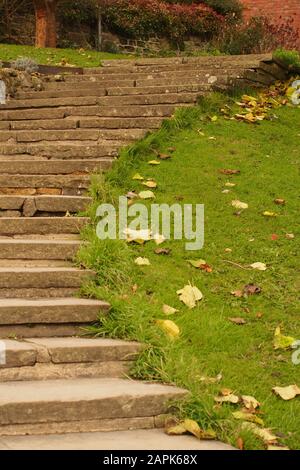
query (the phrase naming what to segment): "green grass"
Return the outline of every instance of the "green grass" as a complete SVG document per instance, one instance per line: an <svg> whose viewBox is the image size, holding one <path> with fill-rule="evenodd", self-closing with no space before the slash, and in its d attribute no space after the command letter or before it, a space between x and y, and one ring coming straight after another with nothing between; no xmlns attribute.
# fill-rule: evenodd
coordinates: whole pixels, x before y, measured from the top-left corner
<svg viewBox="0 0 300 470"><path fill-rule="evenodd" d="M292 69L295 68L300 68L300 55L299 51L295 50L294 50L277 49L273 54L274 58L279 60L287 67Z"/></svg>
<svg viewBox="0 0 300 470"><path fill-rule="evenodd" d="M210 122L205 116L215 112L226 98L216 95L203 102L200 106L179 111L174 119L165 122L161 130L125 151L104 182L101 177L95 176L91 189L95 202L89 211L93 218L97 203L104 200L113 201L129 190L145 188L130 178L136 173L157 180L156 203L205 203L205 246L200 252L186 252L183 241L167 241L160 247L168 247L172 250L169 256L154 255L155 244L151 241L142 246L129 246L123 241L101 241L96 238L94 229L88 228L83 235L92 244L81 248L78 258L83 265L94 268L98 273L97 285L91 284L83 289L84 294L109 300L113 306L109 318L102 318L92 331L100 336L120 337L142 341L148 345L134 366L133 375L138 378L163 381L183 386L191 391L191 398L179 406L179 415L196 419L202 428L215 428L220 439L235 444L237 436L242 436L246 449L264 449L262 441L249 432L240 429L241 422L234 420L231 413L241 407L234 405L215 406L214 398L222 388L228 387L238 394L252 395L261 402L261 410L265 425L281 435L280 442L294 449L300 449L300 398L285 402L272 394L272 387L299 383L300 367L291 363L291 351L273 351L273 337L275 328L280 325L284 333L300 339L299 304L296 297L299 292L299 280L296 275L299 249L299 168L300 144L299 109L291 107L276 109L278 120L252 125L220 118L215 122ZM204 297L197 307L190 310L179 301L176 292L190 281L202 291ZM182 332L176 341L169 340L154 321L165 318L175 321ZM153 167L146 162L154 158L153 147L165 153L170 145L176 148L171 159ZM262 288L261 294L237 299L231 292L253 282ZM213 273L207 273L193 268L186 260L202 258L213 267ZM240 268L228 261L244 266L259 261L267 264L268 268L265 272ZM249 203L249 208L238 216L230 203L234 198ZM164 302L180 310L171 317L165 317L161 310ZM221 371L223 378L219 384L204 384L200 376L215 377ZM133 262L137 256L148 257L152 266L138 267ZM240 169L240 175L230 176L223 175L218 171L225 168ZM242 317L248 322L244 325L232 324L227 317ZM266 218L261 214L266 210L278 213L278 217ZM228 180L235 183L228 194L222 193ZM286 205L278 206L273 202L276 197L286 199ZM286 233L295 233L295 239L286 239ZM271 240L272 234L278 234L278 240Z"/></svg>
<svg viewBox="0 0 300 470"><path fill-rule="evenodd" d="M81 67L95 67L101 65L101 60L105 60L130 58L130 56L120 54L116 54L80 49L63 49L41 48L36 48L32 46L11 45L7 44L0 44L0 61L11 61L21 57L29 57L35 60L40 64L49 65L71 65Z"/></svg>

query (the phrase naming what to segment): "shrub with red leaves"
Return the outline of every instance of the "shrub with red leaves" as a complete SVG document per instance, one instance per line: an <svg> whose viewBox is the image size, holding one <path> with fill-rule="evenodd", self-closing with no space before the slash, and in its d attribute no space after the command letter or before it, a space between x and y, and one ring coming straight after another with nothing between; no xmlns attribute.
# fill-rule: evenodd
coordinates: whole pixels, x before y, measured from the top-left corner
<svg viewBox="0 0 300 470"><path fill-rule="evenodd" d="M204 4L193 4L189 5L172 3L171 4L156 0L105 0L103 3L103 17L110 30L125 37L138 38L148 38L152 36L157 36L166 37L178 43L182 42L184 38L190 35L194 35L209 39L219 32L224 21L224 17L216 12L211 8Z"/></svg>

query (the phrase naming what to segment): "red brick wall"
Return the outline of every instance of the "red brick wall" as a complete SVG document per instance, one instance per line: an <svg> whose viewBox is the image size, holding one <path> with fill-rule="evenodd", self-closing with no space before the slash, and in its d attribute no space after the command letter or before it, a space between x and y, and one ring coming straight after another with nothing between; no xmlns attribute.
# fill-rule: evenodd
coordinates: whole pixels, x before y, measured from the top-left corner
<svg viewBox="0 0 300 470"><path fill-rule="evenodd" d="M295 26L300 29L300 0L240 0L245 7L244 14L245 18L248 19L252 16L266 16L279 22L282 20L293 18Z"/></svg>

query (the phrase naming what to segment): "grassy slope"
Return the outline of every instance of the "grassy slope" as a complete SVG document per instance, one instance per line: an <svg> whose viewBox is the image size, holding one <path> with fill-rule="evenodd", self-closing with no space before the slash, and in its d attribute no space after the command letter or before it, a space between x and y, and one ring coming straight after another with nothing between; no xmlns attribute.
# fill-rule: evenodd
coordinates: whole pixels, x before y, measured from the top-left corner
<svg viewBox="0 0 300 470"><path fill-rule="evenodd" d="M275 111L279 118L276 122L265 121L258 126L220 119L214 123L203 120L201 107L178 113L182 129L176 132L176 126L167 124L164 129L136 146L132 155L125 152L109 176L109 182L103 187L95 180L92 193L100 200L109 198L107 189L113 196L144 187L130 179L135 172L157 180L156 202L173 204L179 196L183 203L205 203L205 247L199 252L186 252L183 241L165 242L161 247L171 247L172 253L168 256L159 256L153 253L155 246L152 241L142 246L127 247L123 241L98 241L92 232L86 235L92 240L91 248L81 248L80 261L99 270L99 287L88 286L84 291L88 294L108 298L114 306L109 319L103 319L95 331L102 335L118 336L152 343L136 364L134 373L138 377L169 381L185 387L192 391L192 399L182 407L181 413L198 420L201 426L216 428L219 437L234 443L240 434L244 439L246 449L263 448L263 443L247 432L238 430L240 423L232 418L231 413L240 407L233 405L214 406L214 396L225 386L240 394L254 395L260 402L265 425L284 435L282 442L292 448L299 448L300 398L285 402L272 394L272 387L299 383L300 367L292 364L290 351L274 351L272 343L275 327L280 325L285 333L300 339L299 306L296 299L299 286L296 281L297 249L299 234L298 202L300 137L299 109L286 107ZM164 302L180 310L170 318L180 326L181 332L180 338L174 342L167 340L153 320L164 317L161 309ZM193 282L203 292L204 298L195 309L190 310L180 303L175 292L189 281ZM149 150L150 142L163 152L170 145L177 147L172 159L153 167L146 162L154 157ZM229 293L249 283L255 283L262 288L261 294L242 299L234 297ZM186 262L191 258L203 258L214 268L211 274L193 268ZM224 259L246 266L257 261L267 263L268 270L264 272L242 269L229 264ZM230 206L233 198L249 203L249 209L239 216L234 215L235 209ZM224 376L219 384L205 384L199 380L201 376L215 377L220 371ZM136 267L133 261L138 255L150 258L151 267ZM235 168L241 171L240 175L228 177L219 173L221 168ZM243 317L247 323L240 326L231 323L227 317ZM228 194L222 194L226 180L237 184ZM261 214L264 210L275 211L279 217L266 218ZM286 206L275 206L274 198L285 198ZM293 232L296 239L288 240L284 234ZM215 112L213 102L212 109L206 104L206 111ZM270 240L273 233L278 235L278 240ZM135 294L131 287L136 283L138 288ZM261 318L255 317L258 312L263 313ZM214 136L217 140L209 140L208 136ZM206 136L198 133L200 127Z"/></svg>
<svg viewBox="0 0 300 470"><path fill-rule="evenodd" d="M71 65L81 67L95 67L100 65L101 60L110 59L108 60L121 58L123 59L127 57L121 54L114 54L94 51L79 49L80 50L72 49L57 49L45 48L43 49L30 46L10 45L6 44L0 44L0 61L9 61L14 60L20 57L29 57L36 60L39 64L54 65L63 65L66 61L67 65Z"/></svg>

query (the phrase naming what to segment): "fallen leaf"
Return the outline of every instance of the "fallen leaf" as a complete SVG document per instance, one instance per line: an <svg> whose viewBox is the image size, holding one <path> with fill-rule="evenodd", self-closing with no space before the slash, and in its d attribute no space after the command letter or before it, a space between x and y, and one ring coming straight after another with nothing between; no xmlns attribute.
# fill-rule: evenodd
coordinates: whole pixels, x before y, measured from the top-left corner
<svg viewBox="0 0 300 470"><path fill-rule="evenodd" d="M138 285L136 284L134 284L131 288L132 292L135 293L138 289Z"/></svg>
<svg viewBox="0 0 300 470"><path fill-rule="evenodd" d="M226 403L237 404L240 400L240 399L237 395L231 394L223 396L218 396L213 399L218 403Z"/></svg>
<svg viewBox="0 0 300 470"><path fill-rule="evenodd" d="M162 308L163 313L167 315L171 315L177 312L178 312L178 310L166 304L164 304Z"/></svg>
<svg viewBox="0 0 300 470"><path fill-rule="evenodd" d="M271 236L271 240L275 241L276 240L279 238L277 234L272 234Z"/></svg>
<svg viewBox="0 0 300 470"><path fill-rule="evenodd" d="M205 260L201 259L197 259L199 260L188 260L188 262L194 267L203 270L207 272L212 272L212 270L211 266L207 264Z"/></svg>
<svg viewBox="0 0 300 470"><path fill-rule="evenodd" d="M296 236L292 233L286 233L285 237L288 239L294 239L295 237Z"/></svg>
<svg viewBox="0 0 300 470"><path fill-rule="evenodd" d="M172 339L178 338L180 334L180 330L179 328L173 321L169 320L157 320L157 323L164 332Z"/></svg>
<svg viewBox="0 0 300 470"><path fill-rule="evenodd" d="M236 445L239 450L243 450L244 448L244 442L242 438L240 437L238 437L236 441Z"/></svg>
<svg viewBox="0 0 300 470"><path fill-rule="evenodd" d="M157 188L157 183L153 180L149 180L147 181L143 181L142 184L143 185L150 188Z"/></svg>
<svg viewBox="0 0 300 470"><path fill-rule="evenodd" d="M171 152L172 153L176 151L176 147L169 147L167 148L168 152Z"/></svg>
<svg viewBox="0 0 300 470"><path fill-rule="evenodd" d="M201 433L202 433L201 429L196 421L189 419L185 419L182 424L186 431L193 435L199 439L201 439Z"/></svg>
<svg viewBox="0 0 300 470"><path fill-rule="evenodd" d="M249 295L255 295L260 293L261 292L261 288L258 286L253 284L249 284L245 286L244 285L244 290L243 288L244 294Z"/></svg>
<svg viewBox="0 0 300 470"><path fill-rule="evenodd" d="M284 387L277 386L279 387L273 387L272 389L275 394L279 396L284 400L286 401L290 400L294 398L298 395L300 395L300 389L296 384Z"/></svg>
<svg viewBox="0 0 300 470"><path fill-rule="evenodd" d="M177 295L178 294L181 301L190 308L194 308L196 305L197 301L200 301L203 297L203 295L200 290L196 287L189 284L189 285L184 286L184 288L177 291Z"/></svg>
<svg viewBox="0 0 300 470"><path fill-rule="evenodd" d="M227 182L225 184L226 187L233 187L237 185L235 183Z"/></svg>
<svg viewBox="0 0 300 470"><path fill-rule="evenodd" d="M263 214L265 217L276 217L279 215L274 212L268 211L264 211Z"/></svg>
<svg viewBox="0 0 300 470"><path fill-rule="evenodd" d="M139 198L144 199L151 199L155 198L155 196L153 192L149 190L147 191L142 191L138 194Z"/></svg>
<svg viewBox="0 0 300 470"><path fill-rule="evenodd" d="M237 291L232 291L231 294L236 297L241 298L243 295L243 291L239 290L235 290Z"/></svg>
<svg viewBox="0 0 300 470"><path fill-rule="evenodd" d="M166 434L171 435L181 435L186 433L186 430L182 423L181 425L180 423L173 426L167 427L165 430Z"/></svg>
<svg viewBox="0 0 300 470"><path fill-rule="evenodd" d="M226 248L225 247L224 252L229 253L233 252L232 251L232 249L230 248Z"/></svg>
<svg viewBox="0 0 300 470"><path fill-rule="evenodd" d="M124 229L124 233L126 236L126 241L129 242L135 242L141 244L142 244L146 241L149 241L151 238L151 231L148 229L136 230L128 228Z"/></svg>
<svg viewBox="0 0 300 470"><path fill-rule="evenodd" d="M199 380L207 384L211 384L220 382L222 379L222 374L220 373L215 377L209 377L203 376L199 377Z"/></svg>
<svg viewBox="0 0 300 470"><path fill-rule="evenodd" d="M228 320L235 324L241 325L246 324L246 320L244 318L238 317L229 317Z"/></svg>
<svg viewBox="0 0 300 470"><path fill-rule="evenodd" d="M140 180L140 181L144 180L144 176L143 178L139 173L136 173L132 178L132 180Z"/></svg>
<svg viewBox="0 0 300 470"><path fill-rule="evenodd" d="M257 416L251 413L244 411L237 411L232 413L233 417L239 420L247 421L263 426L264 424L263 420Z"/></svg>
<svg viewBox="0 0 300 470"><path fill-rule="evenodd" d="M171 155L162 153L160 153L156 156L160 159L163 160L171 159Z"/></svg>
<svg viewBox="0 0 300 470"><path fill-rule="evenodd" d="M246 209L249 207L247 203L242 202L238 200L233 200L231 203L231 205L237 209L245 210Z"/></svg>
<svg viewBox="0 0 300 470"><path fill-rule="evenodd" d="M266 264L260 262L256 262L250 265L253 269L254 269L258 270L263 271L267 270L267 268Z"/></svg>
<svg viewBox="0 0 300 470"><path fill-rule="evenodd" d="M260 428L254 423L246 422L242 424L242 429L245 429L250 430L256 435L262 439L266 444L276 443L278 438L277 437L277 436L272 433L270 429L266 428Z"/></svg>
<svg viewBox="0 0 300 470"><path fill-rule="evenodd" d="M133 199L138 197L138 195L133 191L129 191L126 195L127 198L129 199Z"/></svg>
<svg viewBox="0 0 300 470"><path fill-rule="evenodd" d="M227 194L231 192L229 191L231 190L226 189L222 190L222 192L223 194Z"/></svg>
<svg viewBox="0 0 300 470"><path fill-rule="evenodd" d="M263 317L263 313L261 312L257 312L255 316L257 316L255 317L259 319Z"/></svg>
<svg viewBox="0 0 300 470"><path fill-rule="evenodd" d="M222 388L220 391L220 395L224 396L231 395L233 391L231 389L227 388Z"/></svg>
<svg viewBox="0 0 300 470"><path fill-rule="evenodd" d="M253 410L254 409L258 408L260 405L260 403L252 396L242 395L241 397L245 408Z"/></svg>
<svg viewBox="0 0 300 470"><path fill-rule="evenodd" d="M149 162L148 160L148 164L153 165L160 165L161 162L157 160L150 160Z"/></svg>
<svg viewBox="0 0 300 470"><path fill-rule="evenodd" d="M282 335L280 327L279 326L275 329L273 345L275 350L282 349L287 349L291 348L291 347L296 340L294 337Z"/></svg>
<svg viewBox="0 0 300 470"><path fill-rule="evenodd" d="M134 262L136 262L134 263L140 266L149 266L150 264L150 262L148 258L145 258L140 257L136 258Z"/></svg>
<svg viewBox="0 0 300 470"><path fill-rule="evenodd" d="M218 116L214 115L215 116L210 116L209 118L211 122L216 122L218 120Z"/></svg>
<svg viewBox="0 0 300 470"><path fill-rule="evenodd" d="M158 245L159 245L163 243L166 239L164 236L164 235L156 233L156 234L153 235L153 238L157 246Z"/></svg>
<svg viewBox="0 0 300 470"><path fill-rule="evenodd" d="M278 205L285 205L286 201L284 199L278 198L274 200L274 203Z"/></svg>
<svg viewBox="0 0 300 470"><path fill-rule="evenodd" d="M171 253L171 249L167 248L158 248L154 250L154 253L158 255L169 255Z"/></svg>
<svg viewBox="0 0 300 470"><path fill-rule="evenodd" d="M283 446L268 445L267 450L270 451L287 451L291 449L287 448L289 447Z"/></svg>
<svg viewBox="0 0 300 470"><path fill-rule="evenodd" d="M220 169L219 172L226 175L235 175L240 174L240 170L232 169Z"/></svg>

